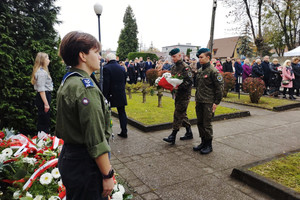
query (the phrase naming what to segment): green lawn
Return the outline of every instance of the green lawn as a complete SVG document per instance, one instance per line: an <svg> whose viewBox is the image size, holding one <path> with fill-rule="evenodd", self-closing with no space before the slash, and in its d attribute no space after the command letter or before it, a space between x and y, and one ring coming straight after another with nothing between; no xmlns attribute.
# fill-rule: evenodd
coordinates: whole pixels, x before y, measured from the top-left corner
<svg viewBox="0 0 300 200"><path fill-rule="evenodd" d="M128 106L126 106L126 110L127 116L131 118L141 122L147 125L152 125L162 123L173 122L174 105L174 101L172 98L165 96L162 97L162 108L158 107L158 98L155 94L154 96L147 95L146 103L142 103L142 93L136 93L132 95L132 99L127 98L128 102ZM239 112L241 110L218 106L216 111L216 115ZM196 118L195 107L195 102L190 101L187 112L189 119ZM116 111L116 109L114 108L111 110Z"/></svg>
<svg viewBox="0 0 300 200"><path fill-rule="evenodd" d="M300 192L300 153L296 153L285 157L270 161L261 165L256 166L249 169L250 170L260 175L270 179L280 184L288 187L298 192Z"/></svg>
<svg viewBox="0 0 300 200"><path fill-rule="evenodd" d="M286 105L290 104L299 103L296 101L287 100L283 99L279 99L268 97L261 97L258 104L254 103L251 103L249 95L240 95L240 99L238 99L238 94L234 93L228 93L227 97L222 99L225 101L235 103L241 103L247 105L251 105L256 106L267 109L273 110L273 107Z"/></svg>

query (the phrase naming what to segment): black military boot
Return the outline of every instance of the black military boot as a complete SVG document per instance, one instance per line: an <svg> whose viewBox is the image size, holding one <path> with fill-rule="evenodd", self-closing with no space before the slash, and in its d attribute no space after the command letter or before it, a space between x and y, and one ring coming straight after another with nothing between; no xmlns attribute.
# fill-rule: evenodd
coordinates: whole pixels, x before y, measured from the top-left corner
<svg viewBox="0 0 300 200"><path fill-rule="evenodd" d="M205 145L200 151L201 154L208 154L212 152L213 151L212 144L212 139L208 140L205 141Z"/></svg>
<svg viewBox="0 0 300 200"><path fill-rule="evenodd" d="M180 137L180 140L188 140L193 139L193 134L191 128L192 127L186 127L186 132L184 136Z"/></svg>
<svg viewBox="0 0 300 200"><path fill-rule="evenodd" d="M199 151L203 148L205 147L205 141L204 137L201 137L201 141L200 145L193 147L194 152L195 151Z"/></svg>
<svg viewBox="0 0 300 200"><path fill-rule="evenodd" d="M180 130L173 130L172 133L167 137L162 139L165 141L174 145L175 143L177 132Z"/></svg>

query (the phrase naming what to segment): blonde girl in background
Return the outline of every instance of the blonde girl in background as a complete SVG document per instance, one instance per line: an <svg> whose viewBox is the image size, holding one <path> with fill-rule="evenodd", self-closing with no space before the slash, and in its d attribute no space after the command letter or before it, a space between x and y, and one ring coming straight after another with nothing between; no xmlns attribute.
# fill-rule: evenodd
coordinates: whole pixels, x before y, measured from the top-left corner
<svg viewBox="0 0 300 200"><path fill-rule="evenodd" d="M50 62L48 54L41 52L39 52L35 58L35 62L33 67L33 71L31 77L31 82L35 89L37 93L35 103L38 109L38 114L37 131L43 131L47 133L51 132L50 131L50 111L51 95L51 91L53 91L53 83L48 68L48 66Z"/></svg>

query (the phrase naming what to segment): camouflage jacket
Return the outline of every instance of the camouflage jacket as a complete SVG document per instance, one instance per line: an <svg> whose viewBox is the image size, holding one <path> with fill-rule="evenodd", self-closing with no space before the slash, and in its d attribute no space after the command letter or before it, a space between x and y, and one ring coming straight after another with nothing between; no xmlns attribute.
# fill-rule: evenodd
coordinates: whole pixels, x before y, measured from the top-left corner
<svg viewBox="0 0 300 200"><path fill-rule="evenodd" d="M193 81L192 75L192 71L190 67L185 63L181 60L177 62L176 63L176 64L172 66L171 70L171 74L174 75L178 74L177 75L183 78L183 83L180 84L176 93L176 97L182 98L185 99L189 99L191 96L191 92Z"/></svg>
<svg viewBox="0 0 300 200"><path fill-rule="evenodd" d="M203 65L202 66L198 71L196 80L198 85L197 84L195 99L196 102L205 103L214 103L218 105L221 101L223 95L223 91L224 83L222 75L219 72L214 66L209 63Z"/></svg>

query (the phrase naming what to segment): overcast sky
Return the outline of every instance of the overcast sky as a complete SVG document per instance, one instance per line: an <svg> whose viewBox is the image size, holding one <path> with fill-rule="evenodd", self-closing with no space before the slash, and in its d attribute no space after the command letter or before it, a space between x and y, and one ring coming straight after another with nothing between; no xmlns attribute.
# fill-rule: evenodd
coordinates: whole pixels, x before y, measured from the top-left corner
<svg viewBox="0 0 300 200"><path fill-rule="evenodd" d="M98 20L93 8L96 2L102 4L103 10L101 17L101 38L104 51L107 49L116 50L118 45L117 43L121 29L124 27L123 22L123 18L127 5L131 6L135 15L138 27L139 34L138 35L139 43L143 43L148 48L153 41L153 46L161 50L162 46L191 43L193 45L199 45L203 47L207 45L210 35L210 29L212 10L212 6L213 0L147 0L57 0L56 5L61 6L60 14L58 17L62 24L55 26L62 38L70 31L77 30L89 33L98 38ZM218 1L217 11L215 25L215 32L214 37L218 38L234 36L234 34L227 30L229 27L228 23L230 20L226 18L227 10L222 6L222 1Z"/></svg>

